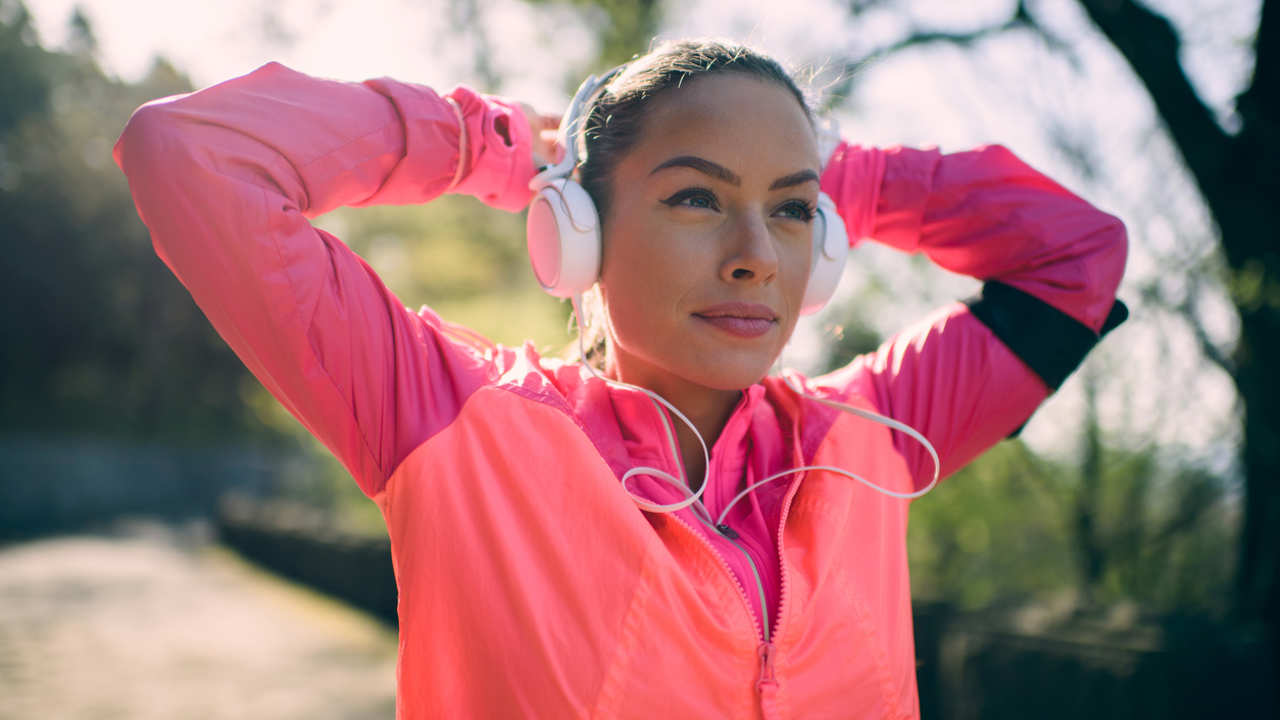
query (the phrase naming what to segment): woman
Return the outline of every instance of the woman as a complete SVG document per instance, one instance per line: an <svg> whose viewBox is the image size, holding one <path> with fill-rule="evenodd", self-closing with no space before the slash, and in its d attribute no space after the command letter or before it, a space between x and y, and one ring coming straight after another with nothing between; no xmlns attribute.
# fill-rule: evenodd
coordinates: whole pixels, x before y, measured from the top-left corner
<svg viewBox="0 0 1280 720"><path fill-rule="evenodd" d="M445 191L464 192L511 212L527 205L536 164L558 152L541 135L550 123L513 103L459 87L446 94L384 78L355 84L309 78L276 64L201 91L148 104L135 113L114 150L157 248L219 331L267 388L341 459L387 520L400 595L399 717L914 717L918 715L905 541L907 502L826 468L841 468L901 497L926 487L935 472L926 444L814 398L888 416L917 429L936 447L944 476L1020 426L1124 311L1114 298L1126 251L1123 226L996 147L949 155L930 150L864 148L844 143L822 158L804 97L776 63L745 48L712 42L666 44L629 64L588 101L579 177L603 219L603 249L598 288L607 340L602 378L585 365L467 341L428 310L410 313L355 254L307 220L342 205L425 202ZM869 237L986 281L981 298L948 306L825 378L766 377L802 309L812 256L814 211L820 188L833 198L851 238ZM690 421L676 422L642 390L655 392ZM781 476L734 500L737 493L777 473Z"/></svg>

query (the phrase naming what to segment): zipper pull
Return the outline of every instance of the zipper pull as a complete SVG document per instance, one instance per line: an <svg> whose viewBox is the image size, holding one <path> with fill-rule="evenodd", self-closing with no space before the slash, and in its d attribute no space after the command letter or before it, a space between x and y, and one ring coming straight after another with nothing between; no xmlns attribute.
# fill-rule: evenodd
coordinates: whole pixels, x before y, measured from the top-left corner
<svg viewBox="0 0 1280 720"><path fill-rule="evenodd" d="M763 692L764 687L767 685L776 687L777 683L775 675L774 662L774 657L776 653L776 647L771 643L766 642L761 644L758 648L757 652L760 659L760 671L756 686L757 692Z"/></svg>
<svg viewBox="0 0 1280 720"><path fill-rule="evenodd" d="M716 529L725 537L735 540L740 538L740 535L725 523L720 523L722 524L716 525Z"/></svg>

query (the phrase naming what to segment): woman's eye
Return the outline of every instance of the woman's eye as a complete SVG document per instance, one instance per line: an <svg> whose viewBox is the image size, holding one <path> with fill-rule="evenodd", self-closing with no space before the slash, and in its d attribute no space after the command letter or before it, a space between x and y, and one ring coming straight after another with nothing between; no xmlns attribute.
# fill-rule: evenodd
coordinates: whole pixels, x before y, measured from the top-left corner
<svg viewBox="0 0 1280 720"><path fill-rule="evenodd" d="M797 200L785 203L778 211L786 217L804 222L810 222L814 219L816 212L816 205L803 201Z"/></svg>
<svg viewBox="0 0 1280 720"><path fill-rule="evenodd" d="M694 188L680 191L661 202L674 208L680 206L703 209L718 209L715 196L710 191Z"/></svg>

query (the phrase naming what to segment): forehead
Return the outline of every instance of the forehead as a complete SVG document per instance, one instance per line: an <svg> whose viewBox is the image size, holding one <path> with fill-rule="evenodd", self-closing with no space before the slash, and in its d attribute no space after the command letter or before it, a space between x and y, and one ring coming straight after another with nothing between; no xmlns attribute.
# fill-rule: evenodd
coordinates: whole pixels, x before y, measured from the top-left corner
<svg viewBox="0 0 1280 720"><path fill-rule="evenodd" d="M647 108L640 138L626 160L647 172L666 159L679 155L696 155L728 167L750 181L753 174L763 174L770 181L779 176L805 169L820 170L815 135L802 107L790 90L770 81L739 73L730 72L695 78L682 86L665 91Z"/></svg>

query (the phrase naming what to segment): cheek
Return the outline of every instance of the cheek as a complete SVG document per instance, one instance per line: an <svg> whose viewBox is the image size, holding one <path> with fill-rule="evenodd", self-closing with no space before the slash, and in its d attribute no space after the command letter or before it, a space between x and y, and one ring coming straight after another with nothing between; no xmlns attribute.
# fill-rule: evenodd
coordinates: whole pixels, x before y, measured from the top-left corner
<svg viewBox="0 0 1280 720"><path fill-rule="evenodd" d="M812 248L812 236L797 237L787 245L787 260L784 266L786 270L785 284L788 298L794 301L797 308L803 297L809 279Z"/></svg>
<svg viewBox="0 0 1280 720"><path fill-rule="evenodd" d="M610 234L604 243L602 281L607 293L621 301L634 296L665 300L665 305L673 305L707 274L708 257L698 249L710 246L685 228L675 227L668 223L641 220L631 222L620 231Z"/></svg>
<svg viewBox="0 0 1280 720"><path fill-rule="evenodd" d="M672 290L667 284L668 280L662 254L645 241L644 233L631 226L630 232L613 232L605 242L602 261L601 286L602 295L615 332L625 336L649 332L648 322L654 314L653 310L664 307Z"/></svg>

